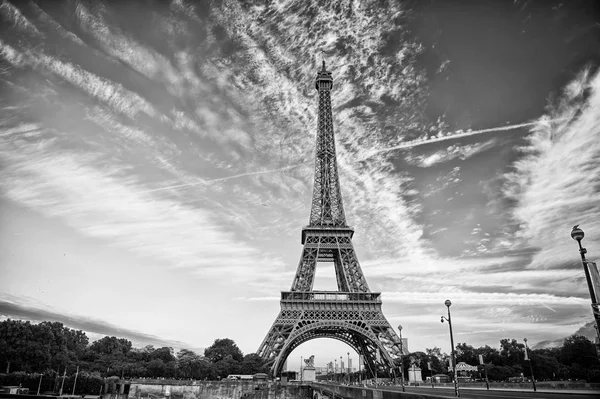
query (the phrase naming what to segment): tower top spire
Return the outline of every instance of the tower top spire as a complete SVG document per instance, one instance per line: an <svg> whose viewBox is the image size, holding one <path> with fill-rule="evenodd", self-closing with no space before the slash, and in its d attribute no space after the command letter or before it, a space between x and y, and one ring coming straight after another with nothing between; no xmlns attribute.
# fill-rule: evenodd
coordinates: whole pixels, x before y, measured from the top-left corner
<svg viewBox="0 0 600 399"><path fill-rule="evenodd" d="M322 69L317 72L315 86L319 94L317 138L315 164L315 177L313 189L313 196L309 226L343 227L347 227L342 201L338 172L336 155L330 92L333 86L332 72L326 70L326 65L323 59Z"/></svg>
<svg viewBox="0 0 600 399"><path fill-rule="evenodd" d="M315 83L315 87L318 91L325 90L330 91L333 87L333 82L332 73L326 70L326 65L325 60L322 60L322 69L317 71L317 75Z"/></svg>

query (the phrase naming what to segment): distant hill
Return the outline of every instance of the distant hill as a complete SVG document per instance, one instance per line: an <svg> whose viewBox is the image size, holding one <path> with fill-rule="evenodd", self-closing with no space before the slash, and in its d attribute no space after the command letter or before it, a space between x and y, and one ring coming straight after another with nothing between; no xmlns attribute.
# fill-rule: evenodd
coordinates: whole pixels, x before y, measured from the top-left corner
<svg viewBox="0 0 600 399"><path fill-rule="evenodd" d="M596 331L594 327L596 321L592 321L579 328L574 334L578 335L582 335L594 342L596 338ZM541 341L534 345L531 349L544 349L558 347L562 346L565 338L553 340L547 340Z"/></svg>

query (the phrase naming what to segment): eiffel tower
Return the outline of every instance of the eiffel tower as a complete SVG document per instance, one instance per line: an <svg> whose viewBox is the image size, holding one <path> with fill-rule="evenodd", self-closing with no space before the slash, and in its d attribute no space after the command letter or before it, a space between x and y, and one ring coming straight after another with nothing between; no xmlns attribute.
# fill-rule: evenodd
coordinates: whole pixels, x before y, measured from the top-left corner
<svg viewBox="0 0 600 399"><path fill-rule="evenodd" d="M258 353L271 368L272 375L280 375L285 360L294 349L306 341L318 338L332 338L346 343L364 358L366 372L372 376L377 372L393 370L393 359L400 355L400 340L382 312L381 293L371 292L361 269L352 244L354 229L347 225L343 207L336 157L330 93L333 87L332 73L327 71L323 60L323 67L317 74L315 85L319 95L318 126L316 149L314 185L309 225L302 229L301 241L304 247L290 291L281 292L281 311L259 348ZM313 286L317 262L332 262L335 269L338 291L314 291Z"/></svg>

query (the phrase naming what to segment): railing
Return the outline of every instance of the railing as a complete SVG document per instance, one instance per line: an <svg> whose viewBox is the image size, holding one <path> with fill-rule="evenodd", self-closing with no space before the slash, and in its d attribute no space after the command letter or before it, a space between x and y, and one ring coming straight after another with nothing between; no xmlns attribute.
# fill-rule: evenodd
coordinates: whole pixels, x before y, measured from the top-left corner
<svg viewBox="0 0 600 399"><path fill-rule="evenodd" d="M353 301L360 302L370 302L381 303L381 293L348 292L339 292L317 291L289 291L285 292L281 292L281 301L313 301L336 302L342 301L347 302Z"/></svg>

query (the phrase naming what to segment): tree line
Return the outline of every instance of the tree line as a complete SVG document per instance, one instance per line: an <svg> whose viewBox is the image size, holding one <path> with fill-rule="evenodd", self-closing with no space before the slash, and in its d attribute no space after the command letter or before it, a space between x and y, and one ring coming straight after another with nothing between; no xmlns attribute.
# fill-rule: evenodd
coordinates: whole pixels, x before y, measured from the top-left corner
<svg viewBox="0 0 600 399"><path fill-rule="evenodd" d="M218 339L201 354L188 349L181 349L176 352L170 347L155 348L152 344L141 348L134 348L128 339L106 336L91 343L85 332L69 328L58 322L43 322L36 324L25 321L7 319L0 323L0 371L4 370L8 376L10 372L18 372L24 375L35 373L54 377L54 387L45 390L56 390L56 383L64 374L71 379L78 369L82 385L87 377L98 382L107 377L138 378L176 378L180 379L213 380L232 374L254 374L268 371L260 357L254 353L244 355L232 339ZM536 380L551 380L582 379L592 382L600 382L600 365L594 344L584 336L574 335L565 339L562 346L557 348L529 350L529 360L525 360L524 344L514 339L502 339L498 348L487 346L476 348L466 343L459 343L456 347L457 362L465 362L471 365L479 365L479 355L483 356L489 379L493 381L506 381L509 377L522 376L530 379L530 361ZM423 378L432 374L447 374L450 356L435 347L424 352L416 351L402 358L405 377L411 363L421 367ZM43 384L51 385L52 379L42 379ZM483 376L483 366L481 370L477 377ZM398 358L396 366L401 366Z"/></svg>
<svg viewBox="0 0 600 399"><path fill-rule="evenodd" d="M484 365L478 367L480 371L472 375L477 378L483 378L486 369L490 381L505 381L511 377L523 376L531 380L530 362L533 370L533 374L536 380L586 380L590 382L600 382L600 363L595 344L583 335L573 335L565 339L562 347L528 350L528 360L525 359L525 345L514 339L502 339L498 348L494 348L487 345L476 348L466 343L460 343L455 347L457 363L464 362L473 366L480 365L479 354L483 357ZM449 362L451 355L441 352L440 348L435 347L424 352L414 352L403 358L403 363L405 375L412 362L421 368L423 378L432 374L447 374Z"/></svg>
<svg viewBox="0 0 600 399"><path fill-rule="evenodd" d="M8 319L0 323L0 366L6 374L13 372L36 373L61 376L65 373L72 377L78 369L81 376L87 375L104 378L113 376L127 378L167 378L212 380L232 374L253 374L265 371L261 358L255 353L244 355L233 340L226 338L217 340L200 355L189 349L181 349L176 352L170 347L155 347L151 345L140 348L134 348L129 340L112 336L106 336L91 343L85 332L69 328L58 322L43 322L36 324L26 321Z"/></svg>

